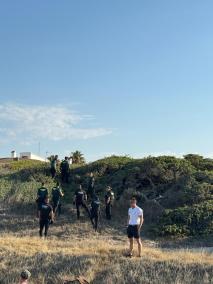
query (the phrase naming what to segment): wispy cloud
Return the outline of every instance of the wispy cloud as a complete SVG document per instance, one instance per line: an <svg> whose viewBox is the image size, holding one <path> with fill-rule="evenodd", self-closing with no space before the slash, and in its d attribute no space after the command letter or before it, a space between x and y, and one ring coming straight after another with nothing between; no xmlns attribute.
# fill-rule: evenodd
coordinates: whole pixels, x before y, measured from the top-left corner
<svg viewBox="0 0 213 284"><path fill-rule="evenodd" d="M5 140L17 140L22 139L24 143L40 139L45 139L57 141L67 139L88 139L110 134L112 130L104 128L85 127L84 124L88 124L88 120L90 120L92 116L82 115L68 108L61 106L32 106L28 105L6 104L0 104L0 135L3 135Z"/></svg>

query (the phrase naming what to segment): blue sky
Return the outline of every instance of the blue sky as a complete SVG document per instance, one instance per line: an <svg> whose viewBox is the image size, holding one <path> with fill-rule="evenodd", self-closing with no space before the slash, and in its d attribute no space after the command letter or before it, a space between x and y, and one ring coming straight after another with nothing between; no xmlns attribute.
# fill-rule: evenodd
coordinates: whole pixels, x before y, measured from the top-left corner
<svg viewBox="0 0 213 284"><path fill-rule="evenodd" d="M128 154L135 157L141 157L147 155L197 153L213 157L213 113L212 109L213 101L213 52L212 16L213 0L183 0L140 0L128 1L124 0L90 1L83 0L43 1L0 1L0 156L5 156L12 150L38 152L38 143L41 143L41 154L50 153L58 153L62 156L77 149L81 150L89 161L112 154Z"/></svg>

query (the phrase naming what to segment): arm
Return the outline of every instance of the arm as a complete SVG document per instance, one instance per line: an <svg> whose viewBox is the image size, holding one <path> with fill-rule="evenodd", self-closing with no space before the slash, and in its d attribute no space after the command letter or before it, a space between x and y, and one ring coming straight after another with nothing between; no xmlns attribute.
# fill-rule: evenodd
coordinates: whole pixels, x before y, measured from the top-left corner
<svg viewBox="0 0 213 284"><path fill-rule="evenodd" d="M64 195L65 194L61 191L63 190L60 190L60 196L63 197Z"/></svg>
<svg viewBox="0 0 213 284"><path fill-rule="evenodd" d="M111 198L109 196L106 201L107 204L109 204L111 200Z"/></svg>
<svg viewBox="0 0 213 284"><path fill-rule="evenodd" d="M127 228L129 226L130 216L128 214L127 224Z"/></svg>
<svg viewBox="0 0 213 284"><path fill-rule="evenodd" d="M141 215L140 217L139 215L140 221L139 226L139 230L140 230L143 224L144 220L143 215Z"/></svg>
<svg viewBox="0 0 213 284"><path fill-rule="evenodd" d="M52 222L54 219L54 215L53 210L51 210L50 215L49 215Z"/></svg>
<svg viewBox="0 0 213 284"><path fill-rule="evenodd" d="M87 195L88 194L84 193L84 200L87 201Z"/></svg>
<svg viewBox="0 0 213 284"><path fill-rule="evenodd" d="M73 205L77 204L76 203L76 194L75 192L73 199Z"/></svg>

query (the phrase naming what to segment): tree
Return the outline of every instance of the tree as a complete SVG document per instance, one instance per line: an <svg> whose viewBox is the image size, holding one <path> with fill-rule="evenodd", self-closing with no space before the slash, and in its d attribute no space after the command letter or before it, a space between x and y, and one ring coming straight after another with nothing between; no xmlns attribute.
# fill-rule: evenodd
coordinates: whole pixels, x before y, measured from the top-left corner
<svg viewBox="0 0 213 284"><path fill-rule="evenodd" d="M86 163L84 156L81 152L77 150L78 151L72 152L70 157L72 160L72 164L82 164L82 165Z"/></svg>

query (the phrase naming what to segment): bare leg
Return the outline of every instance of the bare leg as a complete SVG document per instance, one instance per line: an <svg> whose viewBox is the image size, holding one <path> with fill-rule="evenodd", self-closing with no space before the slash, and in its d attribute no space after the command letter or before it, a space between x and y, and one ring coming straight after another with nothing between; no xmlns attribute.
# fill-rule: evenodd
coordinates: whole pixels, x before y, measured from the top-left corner
<svg viewBox="0 0 213 284"><path fill-rule="evenodd" d="M129 238L130 245L129 254L132 255L134 246L134 239L133 238Z"/></svg>
<svg viewBox="0 0 213 284"><path fill-rule="evenodd" d="M136 239L138 246L138 256L141 257L142 247L142 243L140 238L138 239Z"/></svg>

